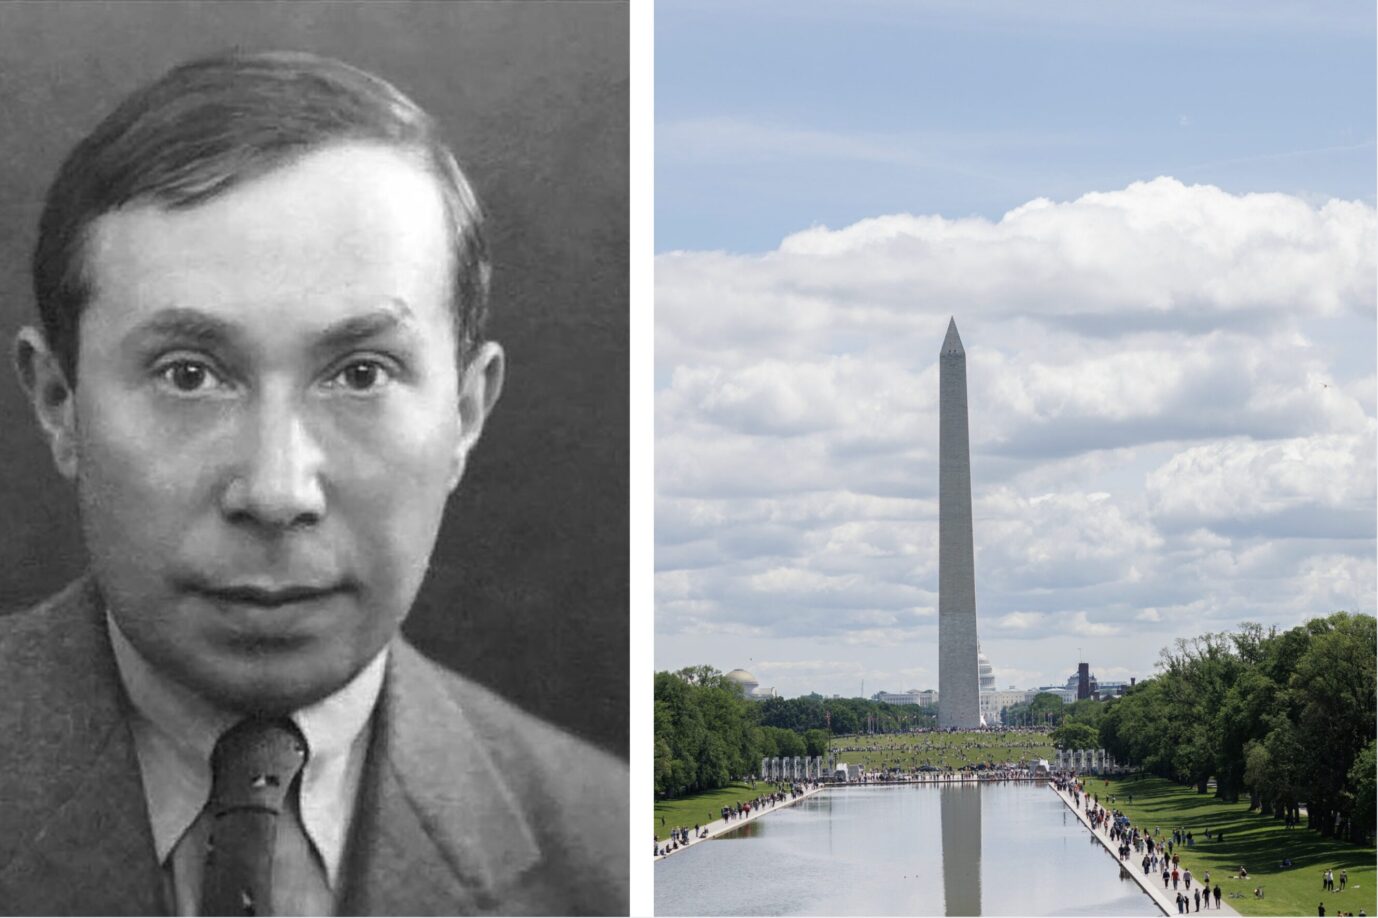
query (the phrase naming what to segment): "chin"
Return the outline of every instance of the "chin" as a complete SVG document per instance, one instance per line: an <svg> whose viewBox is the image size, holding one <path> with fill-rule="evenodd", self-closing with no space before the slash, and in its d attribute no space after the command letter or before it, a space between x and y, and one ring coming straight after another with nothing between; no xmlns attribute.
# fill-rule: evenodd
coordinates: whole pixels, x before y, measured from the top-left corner
<svg viewBox="0 0 1378 918"><path fill-rule="evenodd" d="M247 658L241 653L214 660L214 665L197 667L196 671L182 673L182 681L207 700L220 707L247 714L278 716L288 714L321 700L343 687L362 670L372 658L371 654L357 661L340 659L329 654L322 658L321 648L307 648L314 650L315 654L254 654Z"/></svg>

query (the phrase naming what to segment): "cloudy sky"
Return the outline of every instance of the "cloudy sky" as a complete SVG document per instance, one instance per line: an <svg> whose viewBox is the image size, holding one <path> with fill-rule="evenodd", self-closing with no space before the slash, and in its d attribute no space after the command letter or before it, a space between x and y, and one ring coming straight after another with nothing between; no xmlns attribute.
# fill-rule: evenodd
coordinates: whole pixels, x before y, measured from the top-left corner
<svg viewBox="0 0 1378 918"><path fill-rule="evenodd" d="M1218 5L1156 3L1151 13L1097 4L984 4L932 3L738 4L658 1L656 11L656 668L744 666L786 696L937 687L937 354L951 315L967 348L979 637L1003 687L1062 682L1082 655L1102 679L1152 676L1159 650L1174 639L1255 621L1287 627L1337 609L1375 612L1375 539L1375 23L1372 3Z"/></svg>

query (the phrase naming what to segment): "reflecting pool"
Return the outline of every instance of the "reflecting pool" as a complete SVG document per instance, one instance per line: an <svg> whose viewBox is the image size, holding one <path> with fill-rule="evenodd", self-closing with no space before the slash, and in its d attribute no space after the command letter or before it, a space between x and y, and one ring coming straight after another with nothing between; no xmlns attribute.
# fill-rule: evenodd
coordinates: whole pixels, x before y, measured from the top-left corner
<svg viewBox="0 0 1378 918"><path fill-rule="evenodd" d="M1093 841L1074 815L1042 783L974 785L849 787L829 790L655 863L655 908L658 915L1159 915L1163 914L1130 877L1121 878L1114 857Z"/></svg>

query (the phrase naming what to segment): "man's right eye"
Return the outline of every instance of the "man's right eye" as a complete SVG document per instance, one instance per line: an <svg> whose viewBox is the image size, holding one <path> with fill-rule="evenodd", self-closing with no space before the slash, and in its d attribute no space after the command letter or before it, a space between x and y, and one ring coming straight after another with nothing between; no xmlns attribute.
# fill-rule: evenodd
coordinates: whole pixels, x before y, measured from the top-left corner
<svg viewBox="0 0 1378 918"><path fill-rule="evenodd" d="M191 394L208 391L223 386L224 382L212 369L203 362L185 359L178 359L165 364L158 370L158 379L177 392Z"/></svg>

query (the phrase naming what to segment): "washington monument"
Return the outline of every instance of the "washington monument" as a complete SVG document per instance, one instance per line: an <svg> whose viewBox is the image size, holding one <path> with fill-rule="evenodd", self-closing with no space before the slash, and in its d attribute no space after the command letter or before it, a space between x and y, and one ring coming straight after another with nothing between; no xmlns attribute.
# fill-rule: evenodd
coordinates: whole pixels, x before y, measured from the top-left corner
<svg viewBox="0 0 1378 918"><path fill-rule="evenodd" d="M965 353L953 318L950 322L940 353L939 526L939 681L938 728L968 729L980 727L978 664L966 375Z"/></svg>

